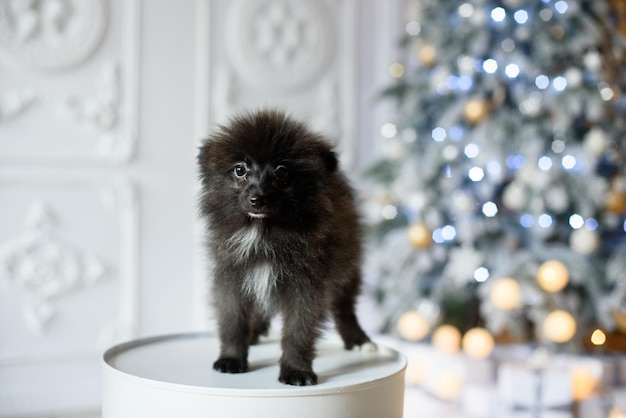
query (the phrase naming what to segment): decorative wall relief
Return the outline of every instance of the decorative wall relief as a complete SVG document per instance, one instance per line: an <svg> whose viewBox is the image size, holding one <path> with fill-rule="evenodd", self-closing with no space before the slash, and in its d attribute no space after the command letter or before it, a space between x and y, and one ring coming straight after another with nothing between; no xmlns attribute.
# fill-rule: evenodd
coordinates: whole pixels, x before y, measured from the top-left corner
<svg viewBox="0 0 626 418"><path fill-rule="evenodd" d="M41 351L48 341L58 347L64 346L59 338L71 332L80 336L86 347L98 347L133 337L137 330L139 202L136 186L125 175L106 180L98 175L82 175L77 178L51 173L45 177L38 175L26 177L0 177L0 199L5 217L0 218L0 309L0 340L12 334L14 339L6 340L0 348L0 367L4 356L20 343L20 339L37 339ZM21 331L26 325L30 335Z"/></svg>
<svg viewBox="0 0 626 418"><path fill-rule="evenodd" d="M271 89L289 90L300 87L312 81L327 68L334 54L334 22L325 2L321 1L304 0L296 2L285 0L240 0L233 4L228 16L227 33L229 44L228 48L234 68L243 78L256 86Z"/></svg>
<svg viewBox="0 0 626 418"><path fill-rule="evenodd" d="M92 54L99 44L107 24L108 13L106 0L5 0L0 3L0 41L20 62L40 70L57 70L71 68L81 63Z"/></svg>
<svg viewBox="0 0 626 418"><path fill-rule="evenodd" d="M0 77L3 81L0 91L0 159L57 161L82 160L116 162L126 162L133 156L136 146L137 107L139 12L139 0L123 1L109 11L108 0L6 0L0 2Z"/></svg>
<svg viewBox="0 0 626 418"><path fill-rule="evenodd" d="M43 331L55 314L54 301L69 293L91 285L107 276L105 264L97 255L66 242L57 231L57 221L51 208L44 202L36 202L31 205L26 216L23 234L0 244L0 287L11 287L18 288L23 297L23 312L24 318L30 329L38 333Z"/></svg>

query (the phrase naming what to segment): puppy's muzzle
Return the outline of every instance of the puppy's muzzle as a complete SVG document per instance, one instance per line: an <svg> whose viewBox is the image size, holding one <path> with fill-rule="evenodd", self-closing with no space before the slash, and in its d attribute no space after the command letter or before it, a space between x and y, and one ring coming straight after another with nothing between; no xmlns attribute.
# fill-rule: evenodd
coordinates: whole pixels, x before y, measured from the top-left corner
<svg viewBox="0 0 626 418"><path fill-rule="evenodd" d="M253 194L248 198L251 207L256 210L261 210L265 206L266 200L264 195L258 194Z"/></svg>

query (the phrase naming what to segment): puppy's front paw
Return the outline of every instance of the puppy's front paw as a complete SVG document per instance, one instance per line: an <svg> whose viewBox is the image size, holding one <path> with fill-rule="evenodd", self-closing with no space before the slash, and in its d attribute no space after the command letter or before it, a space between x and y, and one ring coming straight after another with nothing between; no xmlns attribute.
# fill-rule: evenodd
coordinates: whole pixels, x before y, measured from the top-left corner
<svg viewBox="0 0 626 418"><path fill-rule="evenodd" d="M247 371L248 369L247 361L245 359L229 358L221 358L214 362L213 366L214 370L224 373L242 373Z"/></svg>
<svg viewBox="0 0 626 418"><path fill-rule="evenodd" d="M358 350L362 352L369 353L377 352L378 350L378 346L374 343L370 341L369 341L365 343L364 344L355 346Z"/></svg>
<svg viewBox="0 0 626 418"><path fill-rule="evenodd" d="M317 376L314 372L310 371L290 369L281 369L279 380L282 383L296 386L300 386L317 385Z"/></svg>

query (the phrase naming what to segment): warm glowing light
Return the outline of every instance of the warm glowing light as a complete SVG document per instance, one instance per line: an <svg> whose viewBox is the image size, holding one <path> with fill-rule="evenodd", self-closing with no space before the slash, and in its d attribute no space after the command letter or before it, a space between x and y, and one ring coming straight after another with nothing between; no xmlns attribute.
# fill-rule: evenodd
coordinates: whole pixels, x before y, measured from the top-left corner
<svg viewBox="0 0 626 418"><path fill-rule="evenodd" d="M550 260L543 263L539 268L537 275L537 281L540 287L545 291L553 293L562 290L567 284L569 280L569 274L565 265L561 262L557 260Z"/></svg>
<svg viewBox="0 0 626 418"><path fill-rule="evenodd" d="M607 418L626 418L626 412L621 411L617 408L619 407L613 407L609 413L609 414Z"/></svg>
<svg viewBox="0 0 626 418"><path fill-rule="evenodd" d="M416 311L410 311L403 314L398 321L397 327L399 335L403 338L410 341L417 341L422 339L429 333L430 327L428 321Z"/></svg>
<svg viewBox="0 0 626 418"><path fill-rule="evenodd" d="M438 377L436 382L436 386L434 390L436 396L444 400L450 401L454 400L458 398L461 392L462 386L462 381L460 377L456 373L448 371L450 372L444 372Z"/></svg>
<svg viewBox="0 0 626 418"><path fill-rule="evenodd" d="M494 283L490 290L490 299L492 303L497 309L504 310L512 310L517 308L520 306L521 294L519 283L515 279L509 278L502 278Z"/></svg>
<svg viewBox="0 0 626 418"><path fill-rule="evenodd" d="M543 333L545 337L554 342L559 343L564 343L572 339L576 332L576 323L571 314L562 310L556 310L547 315L543 323Z"/></svg>
<svg viewBox="0 0 626 418"><path fill-rule="evenodd" d="M573 369L571 373L572 395L575 401L580 401L586 399L592 396L599 384L600 383L597 377L586 367L581 366Z"/></svg>
<svg viewBox="0 0 626 418"><path fill-rule="evenodd" d="M409 384L414 385L418 385L422 383L428 371L427 362L421 361L414 359L409 359L407 363L407 367L405 373L405 381Z"/></svg>
<svg viewBox="0 0 626 418"><path fill-rule="evenodd" d="M598 329L595 329L591 336L591 343L597 346L603 345L606 341L606 335L602 330Z"/></svg>
<svg viewBox="0 0 626 418"><path fill-rule="evenodd" d="M432 336L432 345L438 350L448 354L453 354L459 351L461 343L461 333L457 328L451 325L440 325L434 332Z"/></svg>
<svg viewBox="0 0 626 418"><path fill-rule="evenodd" d="M485 329L476 327L466 332L462 339L462 343L463 351L470 357L482 359L487 358L493 350L495 344L493 336Z"/></svg>

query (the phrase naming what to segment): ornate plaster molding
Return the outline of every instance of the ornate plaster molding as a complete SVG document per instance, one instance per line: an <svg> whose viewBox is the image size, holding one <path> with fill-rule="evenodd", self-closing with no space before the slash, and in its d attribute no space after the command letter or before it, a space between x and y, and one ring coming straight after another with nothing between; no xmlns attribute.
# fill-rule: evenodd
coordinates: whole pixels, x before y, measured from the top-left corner
<svg viewBox="0 0 626 418"><path fill-rule="evenodd" d="M0 245L0 286L18 288L23 296L23 313L25 321L31 330L37 333L42 333L51 321L55 313L54 301L70 293L91 285L107 277L107 268L105 263L96 255L88 251L78 249L78 247L65 241L59 233L54 212L45 202L34 202L27 211L23 234Z"/></svg>
<svg viewBox="0 0 626 418"><path fill-rule="evenodd" d="M238 0L232 4L228 17L227 31L228 49L234 69L248 82L259 88L286 90L292 90L314 81L326 70L333 57L335 50L334 20L325 1L302 0L297 2L286 0Z"/></svg>
<svg viewBox="0 0 626 418"><path fill-rule="evenodd" d="M101 41L108 19L108 5L106 0L7 0L0 2L0 43L22 64L41 70L65 70L79 65L93 53Z"/></svg>

